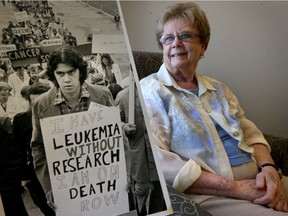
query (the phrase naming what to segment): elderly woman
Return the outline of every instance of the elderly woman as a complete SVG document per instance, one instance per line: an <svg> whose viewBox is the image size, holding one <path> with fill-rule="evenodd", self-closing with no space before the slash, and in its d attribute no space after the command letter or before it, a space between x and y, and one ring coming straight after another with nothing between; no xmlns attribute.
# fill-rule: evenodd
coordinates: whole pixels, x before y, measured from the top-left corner
<svg viewBox="0 0 288 216"><path fill-rule="evenodd" d="M213 215L273 215L287 215L287 191L285 192L284 185L287 189L287 178L283 177L281 183L281 177L270 155L270 147L260 131L251 121L247 119L236 97L226 85L212 78L201 75L196 72L198 61L203 58L210 39L210 26L205 14L195 3L178 3L172 6L161 16L156 34L160 46L163 50L163 64L157 72L141 80L141 87L154 139L156 143L166 182L175 188L187 194Z"/></svg>

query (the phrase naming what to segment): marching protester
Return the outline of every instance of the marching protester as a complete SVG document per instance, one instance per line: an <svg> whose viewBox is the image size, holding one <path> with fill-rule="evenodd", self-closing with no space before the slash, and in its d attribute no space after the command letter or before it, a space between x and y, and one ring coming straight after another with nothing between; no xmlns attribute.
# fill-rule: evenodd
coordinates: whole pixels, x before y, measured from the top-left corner
<svg viewBox="0 0 288 216"><path fill-rule="evenodd" d="M23 162L25 159L25 155L21 154L17 149L13 143L12 132L12 126L11 119L8 117L0 116L0 140L1 138L0 147L0 196L4 210L6 216L14 216L19 215L24 216L28 216L22 197L22 192L21 179L19 174L23 168Z"/></svg>
<svg viewBox="0 0 288 216"><path fill-rule="evenodd" d="M110 54L106 53L102 53L104 54L101 54L101 63L97 69L99 73L97 74L102 74L104 78L105 84L107 86L108 86L113 83L116 83L120 85L120 86L122 85L122 81L121 72L120 68L118 64L114 62Z"/></svg>
<svg viewBox="0 0 288 216"><path fill-rule="evenodd" d="M68 47L63 47L50 53L47 68L47 74L49 78L55 85L47 92L41 95L36 99L32 108L32 123L33 129L31 142L32 154L34 161L34 166L37 176L43 187L50 205L54 208L51 186L47 164L43 138L41 132L40 119L48 117L84 111L88 110L90 102L94 102L106 106L114 106L112 95L108 88L103 86L90 84L84 81L87 79L87 64L79 53L72 48L67 46Z"/></svg>
<svg viewBox="0 0 288 216"><path fill-rule="evenodd" d="M20 112L26 111L28 106L28 102L21 96L21 90L24 85L29 82L29 76L26 69L25 70L24 66L15 66L17 67L13 67L14 71L13 73L9 75L8 79L8 83L12 88L10 93L12 97L17 105L16 107L17 113Z"/></svg>
<svg viewBox="0 0 288 216"><path fill-rule="evenodd" d="M28 66L27 69L27 74L29 75L29 79L28 82L27 82L23 85L29 85L29 86L31 85L39 82L39 76L40 70L38 65L32 64Z"/></svg>
<svg viewBox="0 0 288 216"><path fill-rule="evenodd" d="M25 160L23 160L23 169L19 172L21 180L25 183L21 185L27 188L32 199L34 203L42 212L46 216L54 216L55 212L48 206L45 194L41 185L36 175L33 164L33 159L30 144L32 133L32 113L31 109L32 103L37 97L50 89L50 87L44 84L40 83L35 83L31 85L23 87L22 90L23 94L22 95L29 103L28 111L19 113L14 116L13 123L13 138L16 148L25 156Z"/></svg>
<svg viewBox="0 0 288 216"><path fill-rule="evenodd" d="M166 208L156 167L147 131L137 90L133 91L135 106L129 106L129 93L130 87L127 87L117 93L115 100L115 105L119 106L121 118L121 120L124 124L123 129L125 135L124 142L126 141L125 150L126 158L128 159L127 164L128 169L129 189L130 207L132 206L136 209L139 216L143 216L148 214L152 214L163 210ZM134 107L134 122L129 121L129 114L132 110L128 111L130 107Z"/></svg>
<svg viewBox="0 0 288 216"><path fill-rule="evenodd" d="M0 117L8 117L12 120L14 116L17 112L16 105L14 98L12 97L10 93L12 89L12 88L8 83L4 82L0 82Z"/></svg>

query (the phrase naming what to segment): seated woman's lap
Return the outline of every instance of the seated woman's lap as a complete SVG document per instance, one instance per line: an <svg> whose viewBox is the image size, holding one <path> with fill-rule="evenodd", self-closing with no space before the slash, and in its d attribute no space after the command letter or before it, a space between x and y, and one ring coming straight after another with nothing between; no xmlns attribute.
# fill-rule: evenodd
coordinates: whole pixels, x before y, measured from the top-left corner
<svg viewBox="0 0 288 216"><path fill-rule="evenodd" d="M258 167L256 163L257 162L252 161L251 162L243 164L238 166L234 166L232 167L232 171L234 176L234 180L252 179L255 179L258 172Z"/></svg>

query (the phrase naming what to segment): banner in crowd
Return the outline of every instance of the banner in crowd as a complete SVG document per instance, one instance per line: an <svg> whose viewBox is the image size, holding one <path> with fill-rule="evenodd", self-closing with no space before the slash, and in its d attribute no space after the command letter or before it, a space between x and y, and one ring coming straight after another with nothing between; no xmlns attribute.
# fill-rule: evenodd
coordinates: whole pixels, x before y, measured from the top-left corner
<svg viewBox="0 0 288 216"><path fill-rule="evenodd" d="M20 12L15 12L14 15L17 21L20 22L28 21L30 18L27 12L26 11L22 11Z"/></svg>
<svg viewBox="0 0 288 216"><path fill-rule="evenodd" d="M35 47L18 50L12 45L4 45L0 46L0 51L3 50L3 56L7 56L10 60L12 64L13 67L24 66L26 66L32 64L41 64L46 63L48 62L49 54L53 51L63 46L67 46L66 44L62 44L58 42L60 41L56 39L51 41L54 44L49 44L47 40L44 41L42 46ZM90 43L80 45L72 47L84 56L93 54L92 53L92 46L93 45Z"/></svg>
<svg viewBox="0 0 288 216"><path fill-rule="evenodd" d="M92 49L92 53L127 53L127 48L125 40L124 35L100 35L94 34L93 36L92 45L93 43Z"/></svg>
<svg viewBox="0 0 288 216"><path fill-rule="evenodd" d="M9 59L7 53L7 52L11 51L16 50L16 48L15 44L1 44L0 47L0 59Z"/></svg>

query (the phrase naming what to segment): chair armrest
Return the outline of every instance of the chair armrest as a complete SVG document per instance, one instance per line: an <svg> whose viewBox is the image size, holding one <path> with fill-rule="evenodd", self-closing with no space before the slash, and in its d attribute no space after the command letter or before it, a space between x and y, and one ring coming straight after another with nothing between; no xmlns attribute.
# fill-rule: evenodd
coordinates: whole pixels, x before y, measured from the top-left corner
<svg viewBox="0 0 288 216"><path fill-rule="evenodd" d="M201 207L200 206L199 204L193 201L188 197L184 194L178 191L172 187L168 185L167 186L167 190L168 188L169 195L173 210L173 214L170 215L178 215L176 216L185 215L195 215L208 216L212 216L212 215Z"/></svg>

